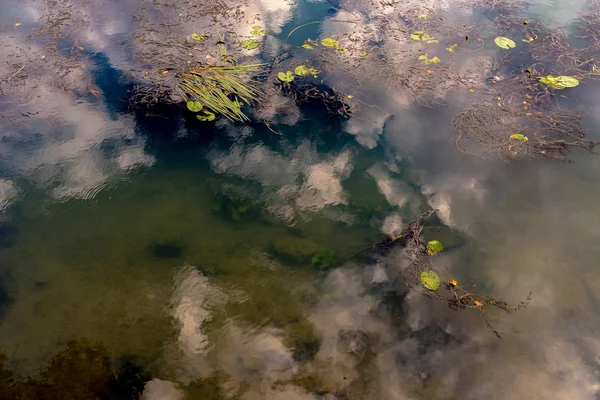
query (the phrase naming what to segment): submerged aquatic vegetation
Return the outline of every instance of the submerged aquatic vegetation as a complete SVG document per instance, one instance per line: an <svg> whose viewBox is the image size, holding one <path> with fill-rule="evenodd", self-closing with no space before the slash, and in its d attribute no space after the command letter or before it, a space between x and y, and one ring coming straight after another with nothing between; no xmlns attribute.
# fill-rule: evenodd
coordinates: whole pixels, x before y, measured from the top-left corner
<svg viewBox="0 0 600 400"><path fill-rule="evenodd" d="M228 66L207 66L194 69L180 75L176 89L187 102L198 102L215 113L220 114L233 121L248 121L249 119L241 110L241 105L259 101L261 94L256 83L250 79L250 75L260 71L262 64L239 64Z"/></svg>
<svg viewBox="0 0 600 400"><path fill-rule="evenodd" d="M333 250L329 249L323 249L315 253L311 260L312 264L324 267L329 267L336 263L338 260L337 254Z"/></svg>
<svg viewBox="0 0 600 400"><path fill-rule="evenodd" d="M45 367L36 376L21 376L7 369L5 365L7 357L0 353L0 397L4 400L87 400L110 399L133 399L140 398L144 385L151 377L143 368L130 362L124 362L118 371L113 370L113 362L110 354L101 342L90 342L84 338L69 342L63 350L53 357Z"/></svg>

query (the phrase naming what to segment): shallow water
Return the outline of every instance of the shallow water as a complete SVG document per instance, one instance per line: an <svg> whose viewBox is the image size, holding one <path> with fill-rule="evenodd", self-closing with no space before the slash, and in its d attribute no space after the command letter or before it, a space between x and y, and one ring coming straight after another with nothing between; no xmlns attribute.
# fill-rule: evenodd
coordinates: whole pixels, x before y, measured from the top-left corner
<svg viewBox="0 0 600 400"><path fill-rule="evenodd" d="M146 71L165 66L164 60L183 56L174 48L165 49L155 61L143 56L155 45L136 41L140 35L164 34L163 16L178 14L184 22L171 28L174 36L218 31L207 18L193 17L209 9L188 1L173 9L155 2L21 2L16 5L0 1L2 53L7 62L1 66L0 140L0 350L7 352L9 369L21 374L35 374L70 341L82 337L103 342L117 367L123 359L136 359L153 380L145 384L145 399L213 398L268 399L596 399L600 392L598 287L600 170L597 156L579 149L569 154L572 164L542 158L513 160L473 157L458 151L451 128L452 117L472 103L489 98L494 64L504 53L494 45L495 27L482 30L482 50L471 44L451 62L453 67L473 69L476 77L468 86L453 92L441 82L426 99L390 86L391 77L378 75L375 66L353 65L324 76L322 82L343 94L357 111L348 119L329 116L315 103L300 108L280 93L272 94L246 125L219 118L213 123L201 123L178 105L156 110L132 110L126 102L134 85L148 83ZM253 1L239 7L245 13L227 34L236 39L256 23L267 30L259 54L232 49L234 55L268 62L288 49L299 59L311 61L311 52L299 47L307 39L348 33L371 38L368 60L379 54L398 54L411 39L390 40L400 32L396 18L434 9L442 24L490 24L507 10L484 11L455 1L399 4L361 2ZM486 314L503 339L499 341L474 309L457 312L423 295L423 288L405 288L399 271L406 262L406 254L399 250L374 260L349 256L389 234L396 234L428 208L435 208L440 221L424 228L425 239L440 239L447 249L433 259L434 267L469 287L516 304L533 291L532 304L515 314L490 309ZM539 1L527 10L509 9L518 16L577 33L578 16L594 4ZM583 78L580 87L566 90L560 106L581 112L591 140L599 140L597 83ZM314 255L336 253L342 262L328 268L314 263ZM35 32L61 32L55 42ZM345 58L324 59L332 65L343 65ZM397 74L410 77L413 72L397 67ZM367 29L377 30L375 42Z"/></svg>

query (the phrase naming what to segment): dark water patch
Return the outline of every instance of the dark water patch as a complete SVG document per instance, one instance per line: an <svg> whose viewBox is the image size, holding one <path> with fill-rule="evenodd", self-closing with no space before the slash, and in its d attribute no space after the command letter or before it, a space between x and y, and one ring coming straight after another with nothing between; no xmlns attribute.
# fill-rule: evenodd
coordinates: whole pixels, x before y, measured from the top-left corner
<svg viewBox="0 0 600 400"><path fill-rule="evenodd" d="M160 240L150 244L149 248L150 252L155 258L164 259L170 259L181 258L184 253L184 247L180 241L168 240Z"/></svg>
<svg viewBox="0 0 600 400"><path fill-rule="evenodd" d="M5 249L14 246L17 241L17 236L19 231L16 225L6 223L2 223L0 226L0 249Z"/></svg>
<svg viewBox="0 0 600 400"><path fill-rule="evenodd" d="M295 360L299 362L312 360L318 352L322 343L315 332L313 324L304 318L300 318L300 319L293 321L284 328L284 344L292 350L292 355Z"/></svg>
<svg viewBox="0 0 600 400"><path fill-rule="evenodd" d="M269 246L269 251L273 256L281 261L285 264L295 266L307 266L311 264L311 259L319 249L318 244L309 239L304 239L293 236L285 235L274 239Z"/></svg>
<svg viewBox="0 0 600 400"><path fill-rule="evenodd" d="M144 383L152 377L139 365L128 359L122 359L117 362L119 368L114 370L110 353L101 342L91 342L84 338L80 338L69 342L64 349L54 356L41 370L36 376L23 376L8 369L6 365L8 358L5 354L0 353L0 398L7 400L51 400L55 399L74 400L123 399L139 398L143 390Z"/></svg>
<svg viewBox="0 0 600 400"><path fill-rule="evenodd" d="M9 280L7 274L2 274L0 277L0 322L11 306L15 301L13 294L9 291L8 282Z"/></svg>

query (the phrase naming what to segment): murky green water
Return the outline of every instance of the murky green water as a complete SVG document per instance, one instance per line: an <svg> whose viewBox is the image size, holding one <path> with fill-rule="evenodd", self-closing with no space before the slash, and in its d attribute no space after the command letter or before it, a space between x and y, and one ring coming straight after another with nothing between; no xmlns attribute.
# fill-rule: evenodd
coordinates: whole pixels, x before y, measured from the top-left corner
<svg viewBox="0 0 600 400"><path fill-rule="evenodd" d="M126 382L124 391L79 393L57 378L41 392L64 389L64 398L124 398L189 399L597 399L599 387L597 288L600 229L598 205L599 159L581 148L568 153L574 164L527 156L516 160L471 157L457 149L451 119L473 103L509 101L502 88L501 65L552 72L548 64L531 62L523 41L510 29L500 32L493 19L506 15L564 30L576 48L581 14L599 12L595 4L538 2L528 9L453 2L403 3L253 1L239 7L238 23L225 28L213 4L136 2L1 2L1 53L6 63L0 67L0 179L0 348L7 356L4 368L26 376L46 371L49 360L78 337L104 344L117 375L129 359L146 372L136 378L143 389L133 395ZM233 54L267 62L289 50L298 59L318 62L301 46L308 37L366 37L365 64L350 58L322 58L323 65L340 66L339 72L323 76L322 82L342 94L355 111L348 119L326 114L316 101L300 107L265 82L266 99L247 124L226 122L200 123L181 106L134 110L126 104L134 84L148 84L148 72L187 52L163 47L152 62L144 55L156 44L138 41L141 35L164 34L161 16L180 16L172 36L223 30L235 42L255 23L268 30L258 54L246 54L231 45ZM432 260L435 268L464 285L515 304L533 292L531 305L515 314L484 309L503 340L498 340L475 309L456 312L402 282L408 255L400 249L385 254L350 257L386 234L395 235L430 207L439 215L423 229L424 238L443 241L446 250ZM430 9L440 25L457 25L457 32L442 39L457 41L456 59L443 41L427 55L439 54L443 64L407 66L390 57L411 44L402 21L412 30L419 29ZM589 76L580 76L581 84L552 98L557 110L574 110L581 114L591 140L598 140L598 84ZM470 70L475 77L457 89L444 80L432 88L415 86L421 77L444 67ZM519 58L507 62L493 40L499 33L515 37ZM271 73L296 65L284 60ZM377 75L383 64L396 75ZM333 266L319 264L336 254ZM465 27L483 23L484 29Z"/></svg>

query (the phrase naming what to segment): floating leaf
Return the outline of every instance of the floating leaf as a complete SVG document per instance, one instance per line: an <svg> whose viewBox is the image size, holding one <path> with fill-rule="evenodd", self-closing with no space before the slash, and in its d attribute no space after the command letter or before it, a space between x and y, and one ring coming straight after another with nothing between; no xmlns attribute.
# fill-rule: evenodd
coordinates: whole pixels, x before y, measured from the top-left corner
<svg viewBox="0 0 600 400"><path fill-rule="evenodd" d="M266 34L266 30L260 28L262 27L258 26L253 26L250 32L251 35L256 36L261 36Z"/></svg>
<svg viewBox="0 0 600 400"><path fill-rule="evenodd" d="M434 256L438 253L443 251L443 247L441 243L442 242L436 241L438 240L428 241L426 248L427 248L427 252L430 256Z"/></svg>
<svg viewBox="0 0 600 400"><path fill-rule="evenodd" d="M526 43L530 43L536 40L537 38L538 37L534 35L534 36L529 37L526 39L522 39L522 42Z"/></svg>
<svg viewBox="0 0 600 400"><path fill-rule="evenodd" d="M191 37L191 39L198 41L204 41L206 38L204 34L200 34L192 33L190 37Z"/></svg>
<svg viewBox="0 0 600 400"><path fill-rule="evenodd" d="M524 142L528 142L528 137L522 134L513 134L508 137L512 140L518 140Z"/></svg>
<svg viewBox="0 0 600 400"><path fill-rule="evenodd" d="M424 55L420 55L418 58L418 59L423 61L426 64L436 64L440 62L441 60L436 56L435 56L432 58L428 58L428 56L426 52Z"/></svg>
<svg viewBox="0 0 600 400"><path fill-rule="evenodd" d="M288 72L280 72L278 73L278 77L281 81L286 82L291 82L294 80L294 76L292 72L290 71L286 71Z"/></svg>
<svg viewBox="0 0 600 400"><path fill-rule="evenodd" d="M504 49L511 49L516 47L516 44L512 39L505 37L500 36L495 38L495 41L496 45Z"/></svg>
<svg viewBox="0 0 600 400"><path fill-rule="evenodd" d="M555 77L550 75L543 77L539 78L540 82L550 86L555 89L559 90L567 88L575 87L579 85L579 80L573 77L567 76L559 76Z"/></svg>
<svg viewBox="0 0 600 400"><path fill-rule="evenodd" d="M15 23L14 26L17 27L21 26L23 24L19 23Z"/></svg>
<svg viewBox="0 0 600 400"><path fill-rule="evenodd" d="M423 271L421 274L421 282L425 288L434 291L438 289L440 285L440 281L439 277L435 271L431 270L427 271Z"/></svg>
<svg viewBox="0 0 600 400"><path fill-rule="evenodd" d="M411 39L418 41L423 41L427 43L428 44L438 43L439 41L425 32L423 31L415 31L417 32L413 32L410 36Z"/></svg>
<svg viewBox="0 0 600 400"><path fill-rule="evenodd" d="M456 287L457 285L457 281L455 279L451 279L448 281L448 285L452 287Z"/></svg>
<svg viewBox="0 0 600 400"><path fill-rule="evenodd" d="M321 40L321 44L324 46L329 47L337 47L339 46L339 42L336 40L330 37Z"/></svg>
<svg viewBox="0 0 600 400"><path fill-rule="evenodd" d="M452 45L446 48L446 50L450 52L451 53L453 53L454 52L456 47L457 47L457 44L452 44Z"/></svg>
<svg viewBox="0 0 600 400"><path fill-rule="evenodd" d="M426 20L430 18L429 14L421 14L417 16L419 17L417 18Z"/></svg>
<svg viewBox="0 0 600 400"><path fill-rule="evenodd" d="M313 75L316 79L318 71L312 67L308 67L304 65L300 65L295 68L294 73L299 76L303 77L309 75Z"/></svg>
<svg viewBox="0 0 600 400"><path fill-rule="evenodd" d="M410 38L414 40L419 41L423 38L421 37L426 33L423 31L415 31L417 32L413 32L410 36Z"/></svg>
<svg viewBox="0 0 600 400"><path fill-rule="evenodd" d="M307 49L311 49L319 45L319 42L311 39L310 38L306 40L302 46L303 48Z"/></svg>
<svg viewBox="0 0 600 400"><path fill-rule="evenodd" d="M190 110L192 112L199 112L203 107L203 106L200 102L196 101L190 101L186 103L188 110Z"/></svg>
<svg viewBox="0 0 600 400"><path fill-rule="evenodd" d="M479 308L483 307L483 302L479 301L480 300L475 300L474 302L475 306L477 306Z"/></svg>
<svg viewBox="0 0 600 400"><path fill-rule="evenodd" d="M241 43L241 47L245 49L250 50L256 49L259 45L259 41L256 39L247 39Z"/></svg>
<svg viewBox="0 0 600 400"><path fill-rule="evenodd" d="M211 121L215 120L216 117L215 114L209 111L204 111L203 114L198 115L195 117L201 121Z"/></svg>

